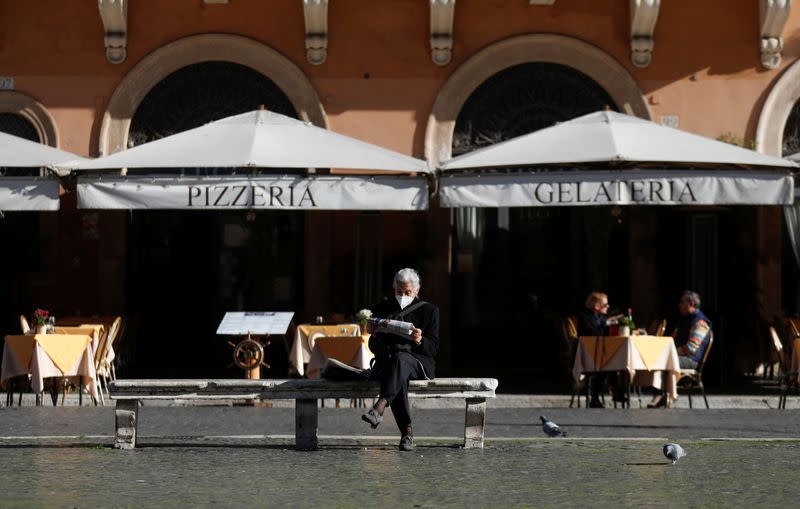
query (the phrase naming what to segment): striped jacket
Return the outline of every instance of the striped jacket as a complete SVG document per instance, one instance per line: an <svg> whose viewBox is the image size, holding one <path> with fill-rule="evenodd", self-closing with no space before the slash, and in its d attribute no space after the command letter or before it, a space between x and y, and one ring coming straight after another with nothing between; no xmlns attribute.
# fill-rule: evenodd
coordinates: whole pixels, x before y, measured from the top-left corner
<svg viewBox="0 0 800 509"><path fill-rule="evenodd" d="M699 309L693 313L681 317L673 334L679 355L686 356L697 362L701 361L711 335L711 322Z"/></svg>

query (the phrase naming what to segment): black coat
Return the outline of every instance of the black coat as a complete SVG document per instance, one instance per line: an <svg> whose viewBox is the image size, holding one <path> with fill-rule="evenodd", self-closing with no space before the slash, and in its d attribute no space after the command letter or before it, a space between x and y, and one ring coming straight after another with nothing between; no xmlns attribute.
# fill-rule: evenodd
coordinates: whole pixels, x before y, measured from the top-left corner
<svg viewBox="0 0 800 509"><path fill-rule="evenodd" d="M416 328L422 329L422 341L420 345L416 345L410 338L406 339L394 334L383 332L376 333L371 336L369 344L370 348L377 358L384 356L392 349L392 345L410 345L410 353L420 361L430 379L435 377L435 364L434 360L439 348L439 308L431 303L426 302L398 320L413 323ZM396 299L392 298L383 301L372 307L373 318L399 319L395 316L402 311ZM420 300L416 297L409 306L415 305Z"/></svg>
<svg viewBox="0 0 800 509"><path fill-rule="evenodd" d="M605 336L609 333L606 324L607 315L603 314L597 315L592 310L584 309L578 313L577 328L578 336Z"/></svg>

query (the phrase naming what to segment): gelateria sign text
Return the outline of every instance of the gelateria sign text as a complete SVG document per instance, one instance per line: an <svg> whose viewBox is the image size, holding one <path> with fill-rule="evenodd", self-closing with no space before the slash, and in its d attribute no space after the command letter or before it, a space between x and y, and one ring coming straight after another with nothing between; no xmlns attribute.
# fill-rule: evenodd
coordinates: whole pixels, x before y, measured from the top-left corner
<svg viewBox="0 0 800 509"><path fill-rule="evenodd" d="M426 179L402 176L325 176L313 177L293 176L221 177L176 177L116 176L112 177L80 177L77 186L79 207L86 209L149 209L219 210L242 209L299 210L423 210L428 208L428 188Z"/></svg>
<svg viewBox="0 0 800 509"><path fill-rule="evenodd" d="M757 171L646 171L621 172L576 171L572 172L491 174L487 175L464 175L443 177L440 182L441 204L446 207L576 206L609 205L780 205L791 204L793 200L793 179L788 173Z"/></svg>

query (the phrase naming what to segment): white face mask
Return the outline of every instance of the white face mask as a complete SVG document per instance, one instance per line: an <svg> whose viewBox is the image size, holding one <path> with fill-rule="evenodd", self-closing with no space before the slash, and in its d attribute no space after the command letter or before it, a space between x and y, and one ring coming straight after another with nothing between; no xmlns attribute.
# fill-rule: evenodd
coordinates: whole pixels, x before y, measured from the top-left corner
<svg viewBox="0 0 800 509"><path fill-rule="evenodd" d="M401 309L403 309L409 305L414 299L415 298L411 296L399 295L395 295L395 297L398 302Z"/></svg>

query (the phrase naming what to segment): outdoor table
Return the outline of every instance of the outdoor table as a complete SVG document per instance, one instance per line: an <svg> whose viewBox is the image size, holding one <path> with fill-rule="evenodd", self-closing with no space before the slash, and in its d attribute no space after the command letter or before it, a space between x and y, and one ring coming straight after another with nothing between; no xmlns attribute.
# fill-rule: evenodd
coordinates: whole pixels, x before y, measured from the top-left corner
<svg viewBox="0 0 800 509"><path fill-rule="evenodd" d="M330 336L318 338L315 343L306 372L307 377L311 379L318 379L327 359L332 358L359 369L366 369L370 367L370 362L374 355L370 350L368 345L370 334L365 334L358 336Z"/></svg>
<svg viewBox="0 0 800 509"><path fill-rule="evenodd" d="M312 335L331 336L359 336L361 332L359 325L354 323L347 323L343 324L322 325L312 324L302 324L297 327L293 344L290 353L290 365L292 369L300 375L303 376L305 372L304 365L310 362L311 354L311 347L309 343L309 339Z"/></svg>
<svg viewBox="0 0 800 509"><path fill-rule="evenodd" d="M0 369L0 386L5 386L8 379L17 376L31 374L31 387L36 395L40 397L43 390L43 379L51 377L63 377L80 382L94 399L98 398L94 360L93 337L83 334L28 334L24 335L9 335L5 337L5 342L2 365Z"/></svg>
<svg viewBox="0 0 800 509"><path fill-rule="evenodd" d="M99 316L95 317L75 316L69 316L65 317L58 317L57 320L56 327L76 327L85 328L83 327L99 328L100 333L99 338L110 330L113 323L117 316Z"/></svg>
<svg viewBox="0 0 800 509"><path fill-rule="evenodd" d="M650 385L658 389L662 389L662 372L666 373L666 393L673 402L678 397L677 383L680 373L678 355L672 337L659 336L635 335L633 336L583 336L579 338L578 348L573 368L573 375L576 381L580 380L584 373L603 371L625 371L628 375L626 382L634 380L641 385Z"/></svg>
<svg viewBox="0 0 800 509"><path fill-rule="evenodd" d="M99 341L105 332L105 327L101 324L85 324L80 326L56 326L54 330L54 334L69 335L87 335L92 337L92 345L95 351L96 351L99 344Z"/></svg>

